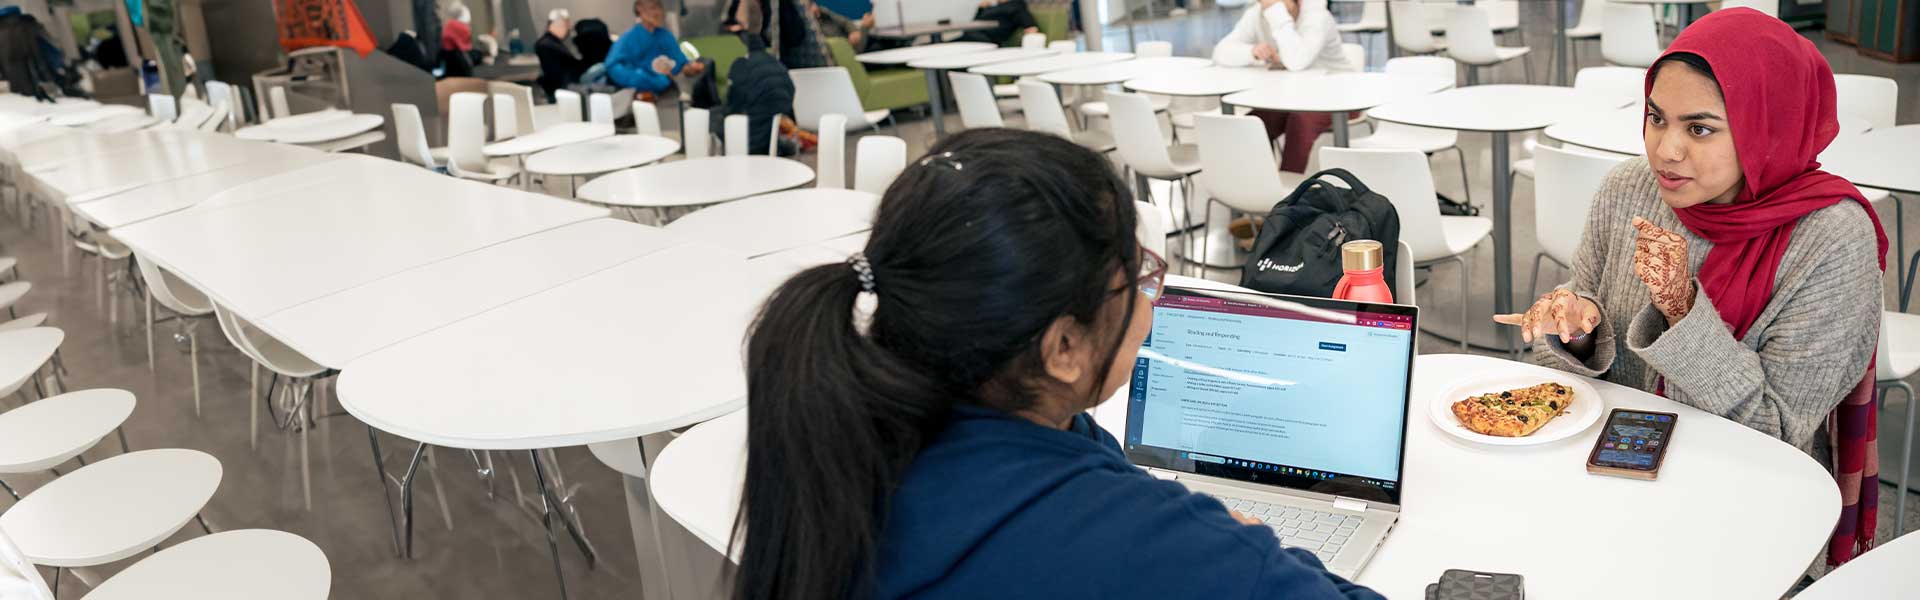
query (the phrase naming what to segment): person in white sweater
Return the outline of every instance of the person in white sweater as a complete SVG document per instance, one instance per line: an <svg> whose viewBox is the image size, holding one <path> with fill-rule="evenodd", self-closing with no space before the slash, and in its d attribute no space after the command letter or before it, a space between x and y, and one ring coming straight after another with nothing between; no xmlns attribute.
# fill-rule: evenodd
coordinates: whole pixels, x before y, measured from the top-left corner
<svg viewBox="0 0 1920 600"><path fill-rule="evenodd" d="M1236 67L1263 65L1267 67L1292 71L1320 70L1330 72L1358 71L1363 66L1351 64L1344 56L1334 17L1329 11L1325 0L1260 0L1258 5L1249 7L1230 33L1216 44L1212 59L1218 65ZM1324 113L1297 113L1281 111L1256 110L1250 113L1263 121L1270 139L1286 136L1280 169L1297 173L1305 170L1314 140L1331 127L1331 115Z"/></svg>

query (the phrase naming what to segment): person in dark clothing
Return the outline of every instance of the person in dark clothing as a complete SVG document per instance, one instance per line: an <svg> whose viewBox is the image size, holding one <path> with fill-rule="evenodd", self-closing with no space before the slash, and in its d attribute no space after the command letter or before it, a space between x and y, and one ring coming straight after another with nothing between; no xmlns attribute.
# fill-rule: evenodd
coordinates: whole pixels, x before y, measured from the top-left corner
<svg viewBox="0 0 1920 600"><path fill-rule="evenodd" d="M987 20L996 22L996 27L985 30L970 31L961 36L961 40L1001 44L1017 35L1038 32L1037 23L1029 10L1025 0L982 0L974 18L978 20Z"/></svg>
<svg viewBox="0 0 1920 600"><path fill-rule="evenodd" d="M109 35L96 46L93 52L94 59L103 69L122 68L127 68L129 64L125 51L124 45L117 33L110 30Z"/></svg>
<svg viewBox="0 0 1920 600"><path fill-rule="evenodd" d="M579 53L581 64L590 67L604 62L614 44L608 28L604 21L596 18L589 18L576 23L574 27L574 44Z"/></svg>
<svg viewBox="0 0 1920 600"><path fill-rule="evenodd" d="M724 118L735 113L749 116L749 150L751 154L766 154L773 128L778 127L781 116L791 117L794 113L793 104L795 89L786 66L768 53L764 41L756 36L742 36L748 48L748 54L735 60L729 71L729 92L725 104L710 111L710 132L724 132Z"/></svg>
<svg viewBox="0 0 1920 600"><path fill-rule="evenodd" d="M470 26L462 19L457 18L449 20L443 25L439 56L446 77L471 77L473 72L473 61L470 54L472 50L472 38ZM461 6L462 11L467 10Z"/></svg>
<svg viewBox="0 0 1920 600"><path fill-rule="evenodd" d="M35 17L22 11L18 6L0 7L0 73L13 93L32 96L44 100L51 100L55 91L77 96L77 91L72 89L62 55L47 31Z"/></svg>
<svg viewBox="0 0 1920 600"><path fill-rule="evenodd" d="M802 8L809 3L802 0L779 0L780 12L778 25L780 40L780 61L790 68L803 68L829 66L823 33L810 8ZM730 0L722 25L722 31L749 34L770 45L772 41L768 25L771 18L770 0Z"/></svg>
<svg viewBox="0 0 1920 600"><path fill-rule="evenodd" d="M555 90L562 89L577 82L589 65L576 56L566 43L570 27L570 13L565 9L555 9L550 12L546 30L535 44L535 52L540 64L540 74L536 81L551 102Z"/></svg>
<svg viewBox="0 0 1920 600"><path fill-rule="evenodd" d="M402 61L416 66L426 71L431 72L433 64L420 41L411 31L402 31L387 49L387 53Z"/></svg>

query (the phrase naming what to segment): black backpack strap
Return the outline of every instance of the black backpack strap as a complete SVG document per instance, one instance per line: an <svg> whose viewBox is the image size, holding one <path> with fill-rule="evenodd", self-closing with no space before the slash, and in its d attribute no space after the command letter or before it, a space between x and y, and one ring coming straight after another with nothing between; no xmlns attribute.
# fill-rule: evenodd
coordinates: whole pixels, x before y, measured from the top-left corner
<svg viewBox="0 0 1920 600"><path fill-rule="evenodd" d="M1331 176L1340 179L1357 195L1362 196L1371 193L1368 187L1345 169L1337 168L1320 170L1308 179L1317 180L1324 176Z"/></svg>

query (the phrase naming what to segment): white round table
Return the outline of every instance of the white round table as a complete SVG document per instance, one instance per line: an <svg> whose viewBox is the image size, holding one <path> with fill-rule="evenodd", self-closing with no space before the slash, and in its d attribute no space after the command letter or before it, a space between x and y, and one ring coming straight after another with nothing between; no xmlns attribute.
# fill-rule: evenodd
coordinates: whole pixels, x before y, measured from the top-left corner
<svg viewBox="0 0 1920 600"><path fill-rule="evenodd" d="M686 239L733 250L750 259L869 230L880 199L878 195L857 190L812 188L770 193L723 204L696 211L671 223L666 229Z"/></svg>
<svg viewBox="0 0 1920 600"><path fill-rule="evenodd" d="M249 529L222 532L189 540L134 563L85 595L88 600L235 600L261 598L288 600L326 600L332 579L329 560L315 544L295 534L275 530Z"/></svg>
<svg viewBox="0 0 1920 600"><path fill-rule="evenodd" d="M1374 73L1332 73L1305 85L1284 85L1264 86L1223 96L1221 101L1224 105L1241 106L1250 108L1294 112L1343 113L1365 110L1395 101L1421 97L1452 87L1453 81L1445 79ZM1332 119L1335 147L1346 147L1349 141L1348 120L1343 114Z"/></svg>
<svg viewBox="0 0 1920 600"><path fill-rule="evenodd" d="M1390 598L1421 598L1425 586L1449 568L1523 574L1529 596L1541 598L1614 598L1620 590L1595 584L1597 574L1631 574L1636 596L1664 598L1775 598L1785 593L1823 546L1839 513L1840 497L1830 475L1800 450L1737 423L1643 392L1603 382L1592 382L1607 406L1679 413L1673 446L1657 482L1589 475L1582 466L1599 428L1553 444L1529 447L1493 447L1470 444L1441 431L1426 418L1427 404L1465 378L1536 371L1542 368L1493 358L1459 355L1424 355L1417 358L1404 464L1404 499L1401 520L1357 580ZM657 507L718 552L725 547L738 506L745 461L745 410L695 426L667 445L651 466L650 484ZM1126 413L1124 402L1110 401L1095 412L1112 412Z"/></svg>
<svg viewBox="0 0 1920 600"><path fill-rule="evenodd" d="M962 70L989 64L1022 60L1055 54L1056 50L1040 48L997 48L983 51L940 55L912 60L906 63L908 67L921 70L926 80L936 138L945 136L944 111L946 96L940 73L947 70Z"/></svg>
<svg viewBox="0 0 1920 600"><path fill-rule="evenodd" d="M598 204L631 208L663 209L715 204L800 186L812 180L815 172L803 163L788 159L763 156L714 156L651 165L615 172L590 181L578 189L577 198Z"/></svg>
<svg viewBox="0 0 1920 600"><path fill-rule="evenodd" d="M1371 118L1410 125L1471 132L1485 132L1491 135L1494 237L1494 314L1513 313L1511 227L1510 150L1508 140L1509 133L1541 129L1585 115L1600 113L1607 108L1602 101L1582 95L1568 87L1532 85L1478 85L1451 89L1427 96L1390 103L1368 111ZM1516 348L1515 328L1502 326L1497 329L1489 322L1478 328L1495 333L1495 350ZM1468 322L1461 333L1465 340L1477 327Z"/></svg>
<svg viewBox="0 0 1920 600"><path fill-rule="evenodd" d="M329 112L297 116L240 129L233 134L241 139L294 144L314 144L352 137L380 127L384 124L384 116L373 114L347 114L343 116ZM303 119L298 122L291 119Z"/></svg>
<svg viewBox="0 0 1920 600"><path fill-rule="evenodd" d="M1920 124L1910 124L1853 135L1841 134L1819 157L1823 170L1843 177L1858 185L1884 189L1897 193L1920 194L1920 168L1916 168L1912 153L1920 146Z"/></svg>
<svg viewBox="0 0 1920 600"><path fill-rule="evenodd" d="M1211 66L1205 68L1158 73L1124 81L1123 86L1131 91L1172 96L1201 97L1221 96L1268 85L1285 85L1325 76L1326 72L1319 70L1296 71L1272 70L1261 67L1233 67Z"/></svg>
<svg viewBox="0 0 1920 600"><path fill-rule="evenodd" d="M525 158L525 167L528 172L550 175L562 175L569 177L570 187L574 177L609 172L651 164L672 155L680 149L679 141L659 136L631 134L611 136L589 141L566 145L534 153Z"/></svg>
<svg viewBox="0 0 1920 600"><path fill-rule="evenodd" d="M1209 59L1193 57L1152 57L1049 72L1038 75L1038 79L1049 84L1085 86L1114 84L1130 80L1160 74L1175 73L1203 68L1212 64Z"/></svg>
<svg viewBox="0 0 1920 600"><path fill-rule="evenodd" d="M1586 114L1563 120L1543 130L1543 134L1550 138L1575 145L1629 155L1644 155L1644 123L1645 115L1641 106L1637 103L1626 107ZM1840 138L1858 135L1871 129L1871 125L1863 119L1843 115L1838 117L1841 128ZM1841 140L1837 138L1834 144L1840 144Z"/></svg>
<svg viewBox="0 0 1920 600"><path fill-rule="evenodd" d="M590 141L615 135L615 128L611 123L570 122L552 125L533 133L482 146L482 153L489 157L516 157L523 172L527 170L526 155L572 144ZM531 177L522 177L522 189L531 189Z"/></svg>
<svg viewBox="0 0 1920 600"><path fill-rule="evenodd" d="M1019 77L1039 75L1045 73L1128 61L1134 56L1130 53L1116 52L1072 52L1012 61L989 64L971 68L970 72L986 76Z"/></svg>
<svg viewBox="0 0 1920 600"><path fill-rule="evenodd" d="M984 42L950 42L889 49L859 54L854 57L861 63L873 65L901 65L917 60L960 54L989 51L998 46Z"/></svg>
<svg viewBox="0 0 1920 600"><path fill-rule="evenodd" d="M1888 541L1828 573L1795 597L1795 600L1853 600L1909 598L1920 588L1920 549L1920 535L1909 534Z"/></svg>

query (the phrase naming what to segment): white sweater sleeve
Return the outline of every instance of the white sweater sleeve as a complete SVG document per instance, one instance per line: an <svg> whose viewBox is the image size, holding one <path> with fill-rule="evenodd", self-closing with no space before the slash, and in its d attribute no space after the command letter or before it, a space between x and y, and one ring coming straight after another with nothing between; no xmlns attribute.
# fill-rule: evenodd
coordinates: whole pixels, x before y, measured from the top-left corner
<svg viewBox="0 0 1920 600"><path fill-rule="evenodd" d="M1214 49L1212 59L1218 65L1230 67L1239 67L1251 65L1255 63L1251 50L1262 41L1260 29L1263 25L1260 15L1261 11L1257 4L1246 10L1230 32L1217 43Z"/></svg>
<svg viewBox="0 0 1920 600"><path fill-rule="evenodd" d="M1329 36L1335 35L1335 23L1323 0L1300 0L1302 4L1300 17L1296 19L1288 12L1283 3L1277 3L1263 11L1265 23L1269 26L1281 66L1290 71L1299 71L1312 68L1319 55L1326 46Z"/></svg>

